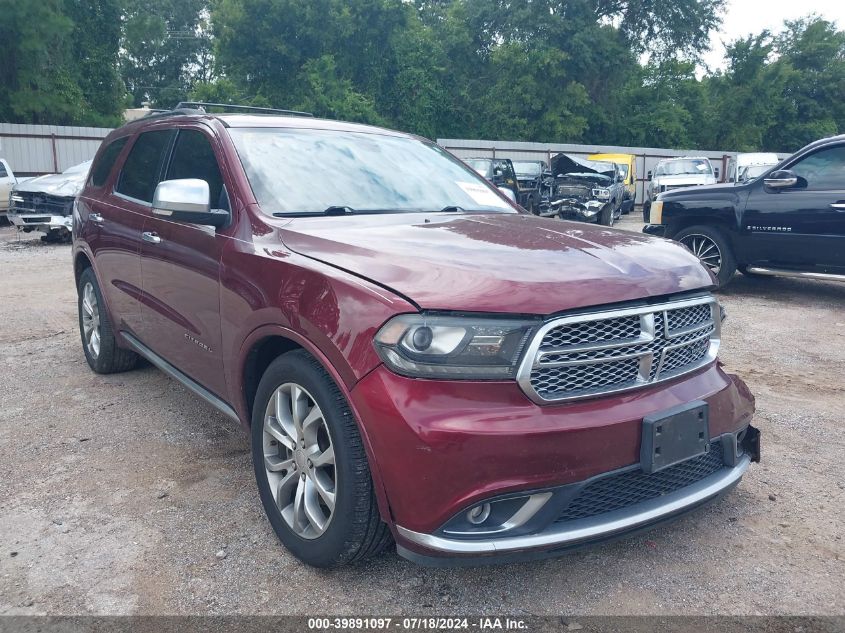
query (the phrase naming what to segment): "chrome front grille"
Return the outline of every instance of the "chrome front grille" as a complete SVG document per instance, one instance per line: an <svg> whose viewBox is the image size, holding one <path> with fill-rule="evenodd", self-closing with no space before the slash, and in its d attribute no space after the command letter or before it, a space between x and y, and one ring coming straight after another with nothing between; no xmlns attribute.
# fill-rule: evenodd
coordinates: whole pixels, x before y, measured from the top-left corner
<svg viewBox="0 0 845 633"><path fill-rule="evenodd" d="M546 323L535 336L519 369L518 378L523 389L535 402L544 403L589 397L632 389L669 379L701 367L715 359L718 350L720 333L720 316L718 304L712 297L706 296L681 301L560 318Z"/></svg>

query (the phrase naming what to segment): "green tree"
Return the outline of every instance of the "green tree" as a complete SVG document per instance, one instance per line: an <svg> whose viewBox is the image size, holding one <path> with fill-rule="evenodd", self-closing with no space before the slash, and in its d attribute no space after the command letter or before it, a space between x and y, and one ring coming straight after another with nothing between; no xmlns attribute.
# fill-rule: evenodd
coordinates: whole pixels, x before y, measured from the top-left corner
<svg viewBox="0 0 845 633"><path fill-rule="evenodd" d="M147 100L157 107L171 107L178 101L183 100L193 87L198 70L203 70L200 80L208 81L210 77L205 66L200 62L207 61L206 49L210 44L207 31L203 31L203 17L208 9L206 0L124 0L123 31L121 43L120 66L122 76L133 105L137 107Z"/></svg>
<svg viewBox="0 0 845 633"><path fill-rule="evenodd" d="M6 121L32 123L69 124L77 122L84 103L84 95L68 66L68 51L73 29L73 21L65 14L63 0L44 0L37 2L21 2L14 0L0 0L0 91L0 117Z"/></svg>

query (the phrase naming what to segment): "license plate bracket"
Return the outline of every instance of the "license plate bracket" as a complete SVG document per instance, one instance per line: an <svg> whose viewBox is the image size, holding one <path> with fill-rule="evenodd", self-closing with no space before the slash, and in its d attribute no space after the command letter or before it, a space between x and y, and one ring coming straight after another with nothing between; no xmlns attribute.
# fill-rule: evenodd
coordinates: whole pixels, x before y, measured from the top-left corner
<svg viewBox="0 0 845 633"><path fill-rule="evenodd" d="M705 453L709 450L710 439L709 432L709 407L705 401L695 401L646 416L643 420L643 426L640 459L642 471L649 474L657 472L678 463Z"/></svg>

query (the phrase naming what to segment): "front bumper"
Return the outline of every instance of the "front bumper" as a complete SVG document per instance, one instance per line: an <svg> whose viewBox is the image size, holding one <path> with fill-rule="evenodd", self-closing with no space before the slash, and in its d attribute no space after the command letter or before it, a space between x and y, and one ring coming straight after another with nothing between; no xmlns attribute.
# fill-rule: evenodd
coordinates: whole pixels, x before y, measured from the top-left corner
<svg viewBox="0 0 845 633"><path fill-rule="evenodd" d="M589 204L583 204L579 202L574 202L564 201L560 206L556 207L557 215L562 219L586 222L597 222L600 217L601 211L607 203Z"/></svg>
<svg viewBox="0 0 845 633"><path fill-rule="evenodd" d="M727 375L715 364L676 380L629 393L542 407L531 402L513 382L446 382L399 377L383 367L374 370L353 389L352 398L373 453L388 502L389 516L401 555L427 563L483 562L554 555L569 548L630 533L681 514L715 498L735 485L747 468L751 453L688 488L608 514L562 523L555 516L569 492L585 487L591 480L638 469L643 417L697 399L709 404L711 438L734 435L748 426L753 412L753 398L740 380ZM551 499L534 518L505 533L486 536L454 534L446 528L454 518L487 501L547 494Z"/></svg>
<svg viewBox="0 0 845 633"><path fill-rule="evenodd" d="M61 229L66 229L70 232L72 225L72 216L53 215L40 213L17 213L13 211L9 211L8 218L11 224L15 226L20 230L27 231L35 230L47 232L52 230Z"/></svg>

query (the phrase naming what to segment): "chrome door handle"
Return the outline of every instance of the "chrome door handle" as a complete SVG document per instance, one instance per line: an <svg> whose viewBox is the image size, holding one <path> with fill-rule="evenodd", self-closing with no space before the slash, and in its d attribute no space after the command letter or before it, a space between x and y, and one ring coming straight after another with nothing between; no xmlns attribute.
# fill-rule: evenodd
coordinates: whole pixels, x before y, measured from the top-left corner
<svg viewBox="0 0 845 633"><path fill-rule="evenodd" d="M162 241L160 237L155 233L153 232L143 232L142 235L143 240L154 244L158 244Z"/></svg>
<svg viewBox="0 0 845 633"><path fill-rule="evenodd" d="M838 211L845 211L845 203L831 203L829 206L835 210Z"/></svg>
<svg viewBox="0 0 845 633"><path fill-rule="evenodd" d="M99 213L90 213L88 217L89 220L95 224L99 225L103 225L104 220L103 216Z"/></svg>

